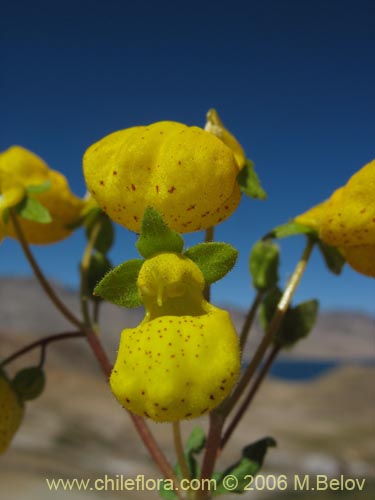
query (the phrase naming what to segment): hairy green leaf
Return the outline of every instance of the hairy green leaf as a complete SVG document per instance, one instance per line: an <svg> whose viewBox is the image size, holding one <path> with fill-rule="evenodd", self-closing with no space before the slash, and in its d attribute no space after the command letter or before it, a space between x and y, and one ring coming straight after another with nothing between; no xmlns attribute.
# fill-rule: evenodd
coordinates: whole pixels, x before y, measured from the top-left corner
<svg viewBox="0 0 375 500"><path fill-rule="evenodd" d="M45 384L45 375L43 370L39 367L30 367L21 370L17 373L11 383L13 388L21 400L24 401L36 399L43 391Z"/></svg>
<svg viewBox="0 0 375 500"><path fill-rule="evenodd" d="M256 242L252 249L250 256L249 263L250 272L252 277L253 285L258 291L265 291L272 288L277 284L278 280L279 254L279 248L276 244L269 240L262 240L257 242Z"/></svg>
<svg viewBox="0 0 375 500"><path fill-rule="evenodd" d="M121 306L129 308L137 307L141 305L141 300L138 292L137 283L138 275L144 261L140 259L134 259L123 263L112 270L98 283L94 290L94 294L99 296L108 301Z"/></svg>
<svg viewBox="0 0 375 500"><path fill-rule="evenodd" d="M149 258L160 252L174 252L179 253L183 251L184 242L180 234L170 229L167 225L159 212L152 207L147 207L143 215L141 233L136 244L137 249L144 258Z"/></svg>
<svg viewBox="0 0 375 500"><path fill-rule="evenodd" d="M202 270L206 284L214 283L222 278L232 269L236 262L238 254L237 250L227 243L213 242L201 243L190 248L185 252L185 256L192 260Z"/></svg>

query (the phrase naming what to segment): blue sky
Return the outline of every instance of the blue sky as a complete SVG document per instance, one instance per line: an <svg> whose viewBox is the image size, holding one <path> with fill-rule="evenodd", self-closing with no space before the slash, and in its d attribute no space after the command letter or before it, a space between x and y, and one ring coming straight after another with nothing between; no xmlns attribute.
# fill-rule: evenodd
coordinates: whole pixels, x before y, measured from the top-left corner
<svg viewBox="0 0 375 500"><path fill-rule="evenodd" d="M235 270L214 289L213 300L245 307L252 296L250 281L245 272L250 247L265 232L324 199L374 156L375 76L375 37L374 33L375 5L373 1L319 0L314 2L270 0L241 2L236 0L222 6L217 2L114 1L12 2L3 4L0 34L1 54L0 150L16 143L29 148L67 176L74 192L83 196L85 189L81 166L82 155L88 146L108 133L126 127L168 119L203 126L207 109L215 107L230 130L236 135L255 164L270 198L265 202L244 199L233 217L218 227L217 238L232 243L240 250L240 258ZM339 279L326 271L319 255L314 255L296 297L297 301L313 297L320 298L322 308L361 310L374 314L375 282L347 268ZM38 247L34 250L51 278L71 286L76 286L78 261L84 244L82 234L78 233L71 238L51 247ZM7 239L1 246L0 275L31 274L16 243ZM281 278L284 282L291 273L303 247L303 239L298 237L282 242ZM135 236L118 226L116 247L112 253L114 264L134 256ZM187 237L188 244L201 240L202 234Z"/></svg>

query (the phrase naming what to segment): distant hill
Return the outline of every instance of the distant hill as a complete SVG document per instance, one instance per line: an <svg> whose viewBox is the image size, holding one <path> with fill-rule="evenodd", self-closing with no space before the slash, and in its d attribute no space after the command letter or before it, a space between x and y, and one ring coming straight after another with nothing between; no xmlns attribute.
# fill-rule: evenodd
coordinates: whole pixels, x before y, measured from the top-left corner
<svg viewBox="0 0 375 500"><path fill-rule="evenodd" d="M361 314L324 313L310 339L302 343L291 356L316 358L335 357L349 360L346 365L312 382L300 384L268 379L255 399L250 412L244 418L218 463L221 470L238 460L242 447L264 436L273 436L278 442L277 448L270 450L266 458L264 474L326 474L334 478L344 474L349 477L373 477L375 460L374 409L374 367L352 366L349 359L367 359L374 355L374 319ZM100 497L88 492L47 492L44 478L99 478L107 474L110 478L120 474L133 479L139 474L158 479L160 473L153 464L131 425L130 419L113 397L84 339L75 339L49 347L46 364L47 380L46 388L41 397L27 405L25 420L9 452L0 457L0 493L13 500L63 499L86 500ZM70 325L52 308L34 280L2 278L0 282L0 358L42 335L71 329ZM103 309L101 337L110 356L115 357L120 329L138 323L143 314L142 309L127 311L107 304ZM169 424L150 424L171 461L175 461ZM57 287L57 291L65 302L78 312L76 293ZM137 500L159 498L156 492L134 492L126 492L126 498ZM184 439L196 424L207 428L207 418L183 423ZM249 493L241 498L263 500L267 492ZM112 500L124 498L124 492L107 492L105 497ZM233 311L234 322L239 326L243 319L243 313ZM253 342L260 333L256 328L252 334ZM18 367L28 363L27 358L21 358ZM239 496L233 495L224 498L235 500Z"/></svg>
<svg viewBox="0 0 375 500"><path fill-rule="evenodd" d="M321 313L314 330L307 339L299 343L292 351L284 353L282 357L305 358L362 360L375 357L375 318L359 313L333 311ZM20 336L28 336L32 337L71 329L70 325L52 306L37 282L32 279L0 277L0 332L12 332L14 342ZM136 326L143 317L143 308L129 310L105 303L102 308L101 321L103 341L106 345L109 352L114 358L120 333L125 327ZM77 293L56 285L56 289L64 302L74 311L79 312L79 307ZM249 346L246 352L246 358L250 356L261 335L260 327L256 324L251 333ZM244 319L244 312L232 309L231 314L238 331Z"/></svg>

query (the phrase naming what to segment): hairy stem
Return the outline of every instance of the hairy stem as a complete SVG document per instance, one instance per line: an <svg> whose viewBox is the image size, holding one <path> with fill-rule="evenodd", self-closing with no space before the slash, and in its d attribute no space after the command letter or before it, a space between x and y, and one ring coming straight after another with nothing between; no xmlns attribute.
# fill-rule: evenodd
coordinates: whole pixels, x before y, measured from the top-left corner
<svg viewBox="0 0 375 500"><path fill-rule="evenodd" d="M239 382L231 396L223 403L221 409L227 416L236 404L254 374L259 366L266 351L277 332L284 316L287 311L293 296L305 270L314 245L314 241L308 237L308 241L302 256L295 269L288 283L277 307L276 312L252 360L247 367Z"/></svg>
<svg viewBox="0 0 375 500"><path fill-rule="evenodd" d="M280 350L280 346L274 346L271 350L260 370L254 382L245 398L242 402L240 407L237 411L225 432L221 441L221 450L223 449L230 438L233 432L237 426L253 400L259 388L266 376L274 360L278 354Z"/></svg>
<svg viewBox="0 0 375 500"><path fill-rule="evenodd" d="M10 211L10 216L14 226L16 234L26 257L32 268L37 279L45 292L51 301L62 314L81 331L85 334L89 344L105 375L108 379L111 373L112 366L104 350L102 345L95 332L85 324L80 321L61 301L56 294L45 277L34 257L28 245L14 211ZM129 414L143 442L165 477L173 480L177 486L178 480L174 472L172 467L161 450L143 418L134 415L130 413Z"/></svg>
<svg viewBox="0 0 375 500"><path fill-rule="evenodd" d="M240 336L240 349L242 353L248 339L249 333L254 320L258 308L263 298L263 292L258 291L256 295L252 304L249 309L244 322Z"/></svg>
<svg viewBox="0 0 375 500"><path fill-rule="evenodd" d="M209 417L209 429L206 446L206 449L203 461L201 475L200 479L210 479L214 470L217 456L221 441L221 435L224 422L224 417L221 413L213 411ZM202 489L201 491L197 492L196 499L203 500L209 497L210 492Z"/></svg>
<svg viewBox="0 0 375 500"><path fill-rule="evenodd" d="M14 226L15 231L24 253L34 273L43 289L57 309L62 313L64 317L74 325L81 329L82 325L81 321L69 310L57 295L45 277L35 259L31 251L22 231L16 215L13 210L10 210L10 217Z"/></svg>
<svg viewBox="0 0 375 500"><path fill-rule="evenodd" d="M91 325L91 321L89 312L88 301L89 301L87 280L91 259L92 253L98 236L101 228L101 222L100 217L95 223L92 229L86 246L83 254L80 266L80 294L81 310L84 321L86 325Z"/></svg>
<svg viewBox="0 0 375 500"><path fill-rule="evenodd" d="M73 332L64 332L59 334L51 335L43 337L38 340L31 343L18 350L8 357L3 360L0 364L0 368L8 364L16 359L21 356L37 348L43 349L49 344L58 341L60 341L72 338L83 337L85 336L84 332L80 331Z"/></svg>

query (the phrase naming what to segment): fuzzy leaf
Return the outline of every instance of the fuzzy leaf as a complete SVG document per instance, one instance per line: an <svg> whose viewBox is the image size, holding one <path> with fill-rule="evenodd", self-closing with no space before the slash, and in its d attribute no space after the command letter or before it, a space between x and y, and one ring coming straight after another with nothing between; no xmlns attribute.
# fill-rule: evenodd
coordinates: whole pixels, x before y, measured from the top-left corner
<svg viewBox="0 0 375 500"><path fill-rule="evenodd" d="M264 200L268 197L265 191L262 186L258 176L254 168L254 165L252 161L248 159L245 165L240 172L237 178L241 191L248 196L252 198Z"/></svg>
<svg viewBox="0 0 375 500"><path fill-rule="evenodd" d="M279 254L279 249L276 244L269 240L262 240L255 243L250 255L249 264L250 272L252 277L253 285L258 291L265 291L272 288L277 284L278 280Z"/></svg>
<svg viewBox="0 0 375 500"><path fill-rule="evenodd" d="M320 240L318 243L319 248L324 260L327 267L331 272L337 275L341 274L342 269L346 262L345 259L337 248L328 245Z"/></svg>
<svg viewBox="0 0 375 500"><path fill-rule="evenodd" d="M237 462L228 468L222 473L221 477L217 482L217 487L213 495L228 494L228 490L225 486L225 482L224 480L226 476L234 476L238 482L235 489L230 489L231 493L243 493L249 482L249 476L255 476L260 470L263 464L264 459L269 447L276 447L276 442L272 437L267 437L243 448L242 454L242 458Z"/></svg>
<svg viewBox="0 0 375 500"><path fill-rule="evenodd" d="M43 370L39 367L30 367L20 370L15 376L11 383L15 391L18 395L22 401L32 400L37 398L43 391L45 384L45 376Z"/></svg>
<svg viewBox="0 0 375 500"><path fill-rule="evenodd" d="M283 238L296 235L303 234L309 235L317 237L317 233L316 230L309 226L304 225L296 222L292 220L289 222L276 227L265 237L282 239Z"/></svg>
<svg viewBox="0 0 375 500"><path fill-rule="evenodd" d="M139 259L134 259L123 263L112 270L101 280L94 290L94 294L99 296L108 301L121 306L129 308L137 307L141 305L141 300L138 292L137 283L137 278L140 270L143 264L143 260Z"/></svg>
<svg viewBox="0 0 375 500"><path fill-rule="evenodd" d="M52 219L48 210L37 200L27 195L22 201L16 208L17 213L24 219L44 224L51 223Z"/></svg>
<svg viewBox="0 0 375 500"><path fill-rule="evenodd" d="M292 346L300 340L306 337L312 330L316 322L318 314L319 304L317 300L309 300L289 309L286 314L283 324L283 328L279 330L274 340L274 343L283 348L288 348Z"/></svg>
<svg viewBox="0 0 375 500"><path fill-rule="evenodd" d="M201 243L190 248L185 252L185 256L191 259L201 270L204 276L206 284L214 283L222 278L232 269L236 262L238 254L237 250L227 243L213 242L208 243Z"/></svg>
<svg viewBox="0 0 375 500"><path fill-rule="evenodd" d="M170 229L164 221L162 217L157 210L152 207L147 207L143 216L141 233L136 244L137 249L144 258L149 258L160 252L174 252L178 253L182 252L184 242L180 234Z"/></svg>
<svg viewBox="0 0 375 500"><path fill-rule="evenodd" d="M192 478L197 478L200 472L199 467L194 455L200 453L204 447L206 443L206 437L203 429L199 427L195 427L192 431L187 441L185 449L185 453L187 462L189 469L190 474Z"/></svg>

